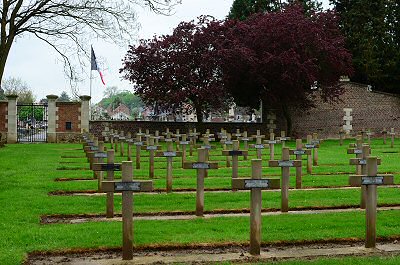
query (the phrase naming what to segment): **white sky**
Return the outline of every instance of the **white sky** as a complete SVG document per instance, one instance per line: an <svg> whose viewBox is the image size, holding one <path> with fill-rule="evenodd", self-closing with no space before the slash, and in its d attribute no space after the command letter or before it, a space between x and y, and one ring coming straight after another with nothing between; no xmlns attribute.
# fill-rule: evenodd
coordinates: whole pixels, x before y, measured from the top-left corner
<svg viewBox="0 0 400 265"><path fill-rule="evenodd" d="M32 37L19 38L16 43L14 43L9 56L6 67L4 77L19 77L26 82L33 91L38 100L50 94L60 95L62 91L67 91L71 95L71 89L68 81L64 74L63 65L55 51L44 43ZM171 33L173 29L182 21L189 21L201 15L211 15L219 19L225 18L229 12L233 0L182 0L183 3L175 8L175 15L169 16L157 15L145 10L138 8L138 21L141 25L138 35L138 39L145 38L150 38L155 34L159 35ZM126 53L127 47L120 48L116 45L103 42L93 42L93 47L97 57L101 64L105 78L106 86L117 86L120 90L125 89L129 90L132 86L126 81L121 81L121 76L118 71L122 65L121 61ZM97 72L93 71L92 102L95 103L101 100L105 87L101 82ZM81 95L89 95L89 78L78 85L79 89ZM323 0L325 5L330 0ZM89 76L89 68L86 75Z"/></svg>

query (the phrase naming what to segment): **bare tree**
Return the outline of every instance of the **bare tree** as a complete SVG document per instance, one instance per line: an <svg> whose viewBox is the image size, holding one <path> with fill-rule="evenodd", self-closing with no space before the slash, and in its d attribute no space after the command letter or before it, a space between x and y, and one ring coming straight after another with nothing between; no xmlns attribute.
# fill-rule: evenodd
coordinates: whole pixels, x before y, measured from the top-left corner
<svg viewBox="0 0 400 265"><path fill-rule="evenodd" d="M79 65L86 65L84 58L88 58L90 54L89 47L91 39L105 39L120 44L131 38L137 28L135 8L142 6L150 8L154 12L166 14L170 14L173 6L177 4L182 0L1 0L0 5L1 16L0 45L0 81L2 80L8 56L13 43L17 37L21 37L28 34L32 35L50 45L61 57L65 67L65 72L71 81L77 81L83 70L74 66L72 58L77 58Z"/></svg>
<svg viewBox="0 0 400 265"><path fill-rule="evenodd" d="M7 95L18 95L18 102L23 103L33 103L36 99L32 91L27 84L27 83L20 78L10 77L9 77L2 80L1 85L2 89L4 89L4 94Z"/></svg>

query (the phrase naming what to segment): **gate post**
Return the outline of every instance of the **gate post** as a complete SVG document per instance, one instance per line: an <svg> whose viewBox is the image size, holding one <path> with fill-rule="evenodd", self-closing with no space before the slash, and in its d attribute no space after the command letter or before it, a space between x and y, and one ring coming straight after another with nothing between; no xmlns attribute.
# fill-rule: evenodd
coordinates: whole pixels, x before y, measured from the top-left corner
<svg viewBox="0 0 400 265"><path fill-rule="evenodd" d="M81 122L81 132L89 132L89 125L90 113L89 106L91 97L86 95L84 95L79 97L81 100L81 114L80 118Z"/></svg>
<svg viewBox="0 0 400 265"><path fill-rule="evenodd" d="M56 101L59 97L56 95L47 95L46 97L48 100L48 118L47 139L48 143L56 143L57 139L56 128L56 122L57 118L56 113Z"/></svg>
<svg viewBox="0 0 400 265"><path fill-rule="evenodd" d="M7 143L12 144L17 142L17 101L18 95L7 95L8 103L8 111L7 120L8 118L7 127Z"/></svg>

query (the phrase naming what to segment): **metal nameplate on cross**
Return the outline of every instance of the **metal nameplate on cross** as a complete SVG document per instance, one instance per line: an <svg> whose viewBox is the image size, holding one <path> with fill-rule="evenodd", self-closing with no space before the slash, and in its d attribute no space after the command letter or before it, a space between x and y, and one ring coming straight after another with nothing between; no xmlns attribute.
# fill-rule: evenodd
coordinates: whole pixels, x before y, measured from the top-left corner
<svg viewBox="0 0 400 265"><path fill-rule="evenodd" d="M98 152L94 153L94 158L107 158L107 153L103 152Z"/></svg>
<svg viewBox="0 0 400 265"><path fill-rule="evenodd" d="M132 191L136 191L136 192L140 191L145 192L149 192L153 190L153 182L151 181L135 181L123 182L107 181L103 181L102 191L105 192L115 192Z"/></svg>
<svg viewBox="0 0 400 265"><path fill-rule="evenodd" d="M241 190L250 190L254 188L265 189L279 189L280 187L280 180L278 179L251 179L235 178L237 179L232 179L232 186L234 189Z"/></svg>

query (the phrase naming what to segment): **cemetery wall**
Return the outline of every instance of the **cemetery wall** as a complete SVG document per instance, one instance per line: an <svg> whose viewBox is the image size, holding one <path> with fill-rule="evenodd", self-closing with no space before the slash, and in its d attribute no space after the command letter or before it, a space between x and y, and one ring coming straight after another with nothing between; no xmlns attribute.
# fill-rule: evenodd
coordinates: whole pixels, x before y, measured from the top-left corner
<svg viewBox="0 0 400 265"><path fill-rule="evenodd" d="M332 103L324 102L318 98L315 105L318 107L305 110L292 110L292 136L306 138L307 134L314 132L319 133L320 137L327 138L338 138L340 130L346 122L342 119L345 115L344 108L349 108L353 109L351 114L353 118L351 122L354 131L359 131L363 129L371 129L375 134L375 136L379 136L383 128L389 129L393 127L396 131L400 131L400 97L396 95L374 91L369 91L366 85L348 82L343 83L344 93L340 97L338 102ZM101 132L108 128L126 132L136 132L140 127L143 130L149 129L152 133L156 130L163 131L167 128L174 132L176 129L180 129L182 134L192 128L196 127L198 131L203 132L208 128L213 133L219 132L222 127L229 132L233 132L237 129L248 131L249 135L254 135L259 128L263 134L268 134L267 124L263 125L258 123L210 123L206 122L199 125L194 122L160 122L138 121L90 121L90 131L97 136L101 136ZM275 133L278 137L280 130L286 130L286 122L282 115L276 112L276 126Z"/></svg>
<svg viewBox="0 0 400 265"><path fill-rule="evenodd" d="M81 124L80 120L81 114L81 102L56 102L56 124L57 142L75 142L80 140Z"/></svg>
<svg viewBox="0 0 400 265"><path fill-rule="evenodd" d="M6 101L0 101L0 134L2 134L5 138L5 136L7 132L7 123L8 119L7 117L8 113L7 108L8 110L8 102Z"/></svg>
<svg viewBox="0 0 400 265"><path fill-rule="evenodd" d="M389 130L392 126L396 131L400 131L400 97L394 94L385 93L373 91L369 91L366 85L354 83L348 82L343 84L344 92L340 97L340 101L336 103L326 103L319 99L316 103L316 107L306 111L296 110L292 110L293 136L304 137L311 132L318 132L321 137L328 138L338 138L339 131L345 123L343 119L345 113L343 109L348 108L354 109L351 114L353 118L351 122L354 131L359 131L363 129L371 129L377 137L384 127ZM283 120L283 117L278 116L278 119Z"/></svg>
<svg viewBox="0 0 400 265"><path fill-rule="evenodd" d="M215 133L220 132L221 128L225 129L229 132L236 132L236 129L247 130L249 136L256 134L257 130L259 129L265 132L267 131L266 127L261 124L257 123L210 123L208 122L200 124L200 125L195 122L161 122L139 121L90 121L90 132L94 134L95 136L100 137L102 132L108 129L112 129L120 131L124 131L125 134L129 132L137 132L138 128L142 128L143 133L148 128L152 134L157 130L161 132L166 130L166 128L169 128L171 132L175 132L177 128L180 129L180 133L185 133L189 131L189 129L196 127L198 132L204 132L209 128L211 133Z"/></svg>

